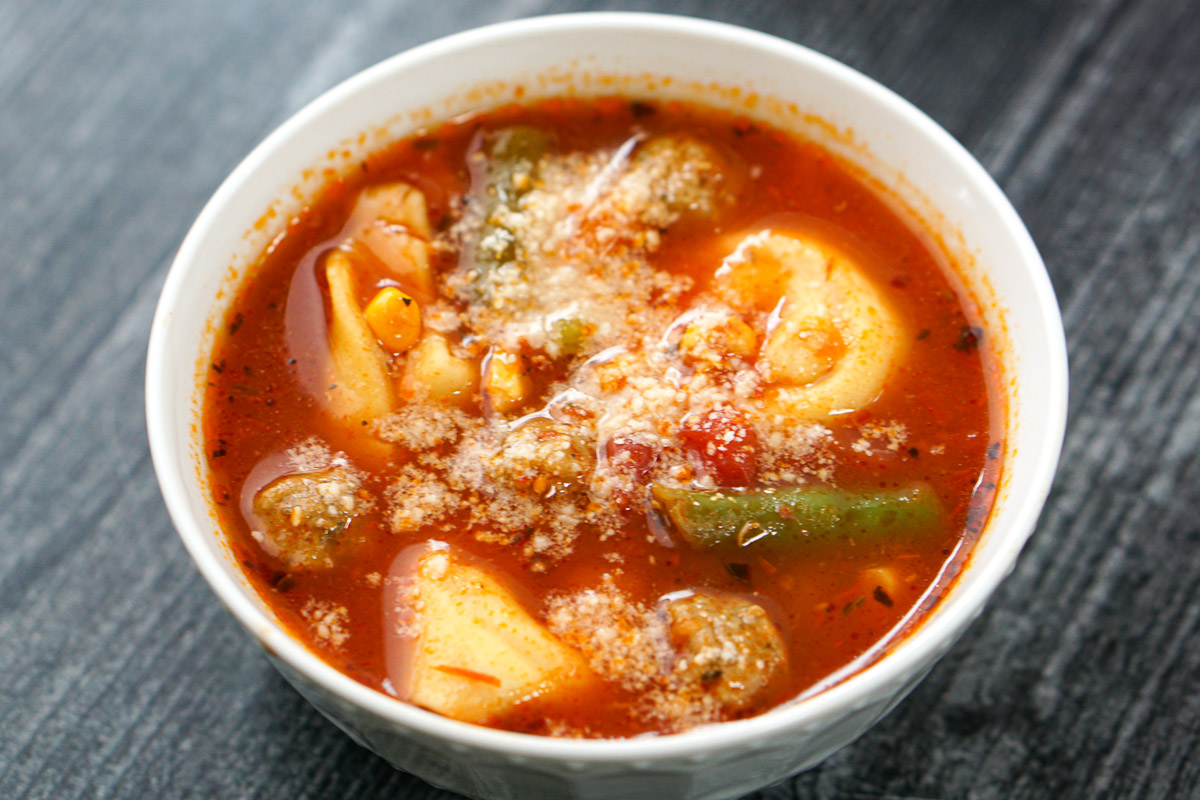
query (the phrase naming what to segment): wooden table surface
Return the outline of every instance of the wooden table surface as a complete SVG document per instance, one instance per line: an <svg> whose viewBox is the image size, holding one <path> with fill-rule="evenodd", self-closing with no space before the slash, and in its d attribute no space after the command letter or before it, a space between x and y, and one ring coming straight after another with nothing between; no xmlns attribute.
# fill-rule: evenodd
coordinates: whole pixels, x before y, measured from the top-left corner
<svg viewBox="0 0 1200 800"><path fill-rule="evenodd" d="M167 518L150 465L143 421L144 352L153 307L170 260L193 218L224 176L266 133L323 90L375 61L431 38L501 19L609 4L520 0L428 3L403 0L180 2L175 0L0 0L0 688L0 798L449 798L395 770L339 733L283 682L194 571ZM906 702L857 743L810 771L755 798L906 798L1180 797L1200 795L1200 374L1200 190L1200 8L1194 0L1022 0L906 2L645 2L622 5L721 19L777 34L838 58L901 93L934 117L974 153L1010 196L1041 249L1063 308L1072 362L1071 422L1059 477L1036 534L982 618Z"/></svg>

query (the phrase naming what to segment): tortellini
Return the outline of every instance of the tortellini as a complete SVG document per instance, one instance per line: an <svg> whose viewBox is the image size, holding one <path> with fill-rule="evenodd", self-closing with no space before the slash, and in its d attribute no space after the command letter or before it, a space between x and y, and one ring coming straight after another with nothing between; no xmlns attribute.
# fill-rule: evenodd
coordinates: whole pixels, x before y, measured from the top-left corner
<svg viewBox="0 0 1200 800"><path fill-rule="evenodd" d="M358 301L353 268L347 254L341 250L333 250L326 259L326 271L331 303L331 316L328 334L332 368L334 380L328 393L329 406L333 414L351 423L369 422L392 411L395 404L395 397L389 372L387 356L368 324Z"/></svg>
<svg viewBox="0 0 1200 800"><path fill-rule="evenodd" d="M435 293L431 266L429 241L432 235L425 196L421 191L406 183L392 183L367 188L361 193L353 211L351 224L353 241L369 250L422 303L430 301Z"/></svg>
<svg viewBox="0 0 1200 800"><path fill-rule="evenodd" d="M769 314L765 339L757 363L769 386L764 396L768 411L794 419L821 420L865 407L879 396L889 375L904 353L901 320L881 293L851 258L831 246L787 233L764 231L743 238L714 275L717 294L736 308L748 308Z"/></svg>
<svg viewBox="0 0 1200 800"><path fill-rule="evenodd" d="M392 286L381 290L364 311L359 301L360 245L365 244L394 274L410 283L416 294L429 295L431 285L428 238L431 232L424 194L410 185L399 183L367 188L360 196L351 217L357 221L348 240L328 255L324 266L330 301L328 336L332 380L326 396L330 414L353 426L364 426L396 409L397 393L391 373L391 355L409 349L416 343L421 331L420 306L416 300Z"/></svg>

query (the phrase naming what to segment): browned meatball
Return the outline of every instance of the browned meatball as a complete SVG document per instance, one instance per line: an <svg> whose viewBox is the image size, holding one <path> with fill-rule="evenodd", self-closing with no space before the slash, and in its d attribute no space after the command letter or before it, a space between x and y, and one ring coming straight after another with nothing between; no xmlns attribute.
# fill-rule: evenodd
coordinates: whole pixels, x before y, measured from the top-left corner
<svg viewBox="0 0 1200 800"><path fill-rule="evenodd" d="M745 709L775 682L787 669L786 648L779 632L761 606L740 596L696 593L670 602L667 606L670 639L677 657L671 673L671 680L681 696L688 698L706 698L726 713Z"/></svg>
<svg viewBox="0 0 1200 800"><path fill-rule="evenodd" d="M331 547L347 529L355 518L366 510L369 502L359 495L360 479L344 467L335 467L326 471L286 475L265 486L254 498L253 509L260 523L265 526L265 544L273 545L279 556L294 566L313 567L328 566L331 562L329 556Z"/></svg>
<svg viewBox="0 0 1200 800"><path fill-rule="evenodd" d="M539 419L531 422L508 434L491 464L493 476L499 481L520 490L527 490L543 496L552 489L560 491L582 488L595 462L594 450L578 428L560 422Z"/></svg>

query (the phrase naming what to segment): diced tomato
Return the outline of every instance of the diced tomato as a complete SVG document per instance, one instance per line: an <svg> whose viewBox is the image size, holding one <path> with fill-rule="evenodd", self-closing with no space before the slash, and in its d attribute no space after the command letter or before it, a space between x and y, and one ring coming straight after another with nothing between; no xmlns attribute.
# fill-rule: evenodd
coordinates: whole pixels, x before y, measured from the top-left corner
<svg viewBox="0 0 1200 800"><path fill-rule="evenodd" d="M651 446L630 436L615 436L606 443L606 454L611 463L616 467L635 471L640 478L646 478L651 468L657 459L657 455Z"/></svg>
<svg viewBox="0 0 1200 800"><path fill-rule="evenodd" d="M719 487L749 486L754 484L757 473L759 443L756 434L742 414L729 409L714 409L685 418L679 437L692 457L714 481Z"/></svg>

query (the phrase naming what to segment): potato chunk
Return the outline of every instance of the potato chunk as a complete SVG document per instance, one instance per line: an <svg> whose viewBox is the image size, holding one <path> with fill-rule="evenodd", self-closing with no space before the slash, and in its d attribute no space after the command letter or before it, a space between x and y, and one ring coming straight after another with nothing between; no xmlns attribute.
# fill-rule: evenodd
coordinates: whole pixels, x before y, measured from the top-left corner
<svg viewBox="0 0 1200 800"><path fill-rule="evenodd" d="M533 388L524 359L518 354L496 348L487 359L483 383L484 390L494 410L501 413L506 413L520 407L530 395Z"/></svg>
<svg viewBox="0 0 1200 800"><path fill-rule="evenodd" d="M684 699L706 696L726 712L737 711L748 707L787 670L786 647L779 632L761 606L739 596L696 593L673 601L666 606L669 619L669 635L677 657L671 676L673 685Z"/></svg>
<svg viewBox="0 0 1200 800"><path fill-rule="evenodd" d="M360 480L344 468L336 467L320 472L285 475L268 484L255 495L252 510L266 530L260 532L265 537L264 546L296 567L320 567L328 564L331 548L356 517L367 509L369 502L357 496Z"/></svg>
<svg viewBox="0 0 1200 800"><path fill-rule="evenodd" d="M477 366L472 362L455 354L446 338L437 333L427 332L417 345L409 353L401 383L401 392L408 397L423 397L446 400L467 395L477 388L479 378Z"/></svg>
<svg viewBox="0 0 1200 800"><path fill-rule="evenodd" d="M448 549L434 549L417 558L414 568L403 563L403 555L393 570L394 596L387 601L392 608L402 606L411 609L411 616L404 621L396 641L388 648L388 672L403 697L415 704L465 722L484 723L532 698L582 690L593 677L582 656L555 637L519 603L513 594L493 574L453 556Z"/></svg>

